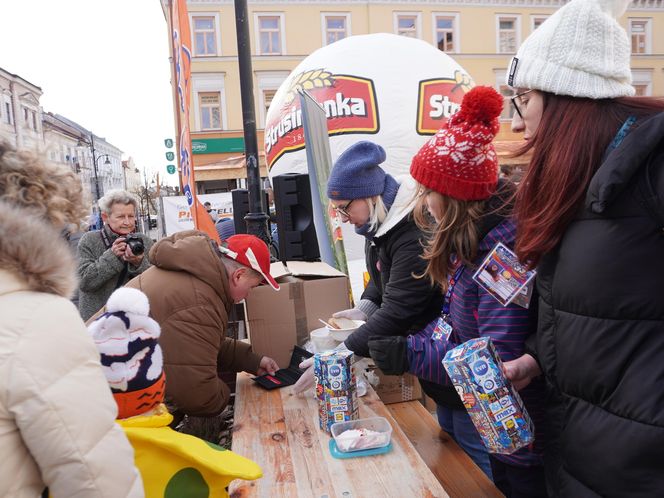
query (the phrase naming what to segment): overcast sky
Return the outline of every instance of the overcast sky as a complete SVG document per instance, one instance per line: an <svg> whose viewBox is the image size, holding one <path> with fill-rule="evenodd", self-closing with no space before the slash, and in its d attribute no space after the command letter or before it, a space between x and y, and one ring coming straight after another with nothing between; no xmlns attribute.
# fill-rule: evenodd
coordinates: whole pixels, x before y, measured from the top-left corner
<svg viewBox="0 0 664 498"><path fill-rule="evenodd" d="M164 138L174 138L174 129L168 55L169 41L166 24L159 0L1 0L0 5L0 67L42 88L41 104L45 112L57 113L77 122L121 149L125 159L131 155L139 168L145 168L150 172L160 171L161 178L169 177L169 184L176 185L176 175L167 175Z"/></svg>

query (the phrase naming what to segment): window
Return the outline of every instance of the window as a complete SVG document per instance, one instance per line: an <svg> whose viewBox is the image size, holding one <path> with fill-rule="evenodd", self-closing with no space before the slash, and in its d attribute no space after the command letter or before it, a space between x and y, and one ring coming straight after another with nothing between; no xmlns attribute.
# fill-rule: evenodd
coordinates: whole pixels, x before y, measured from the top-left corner
<svg viewBox="0 0 664 498"><path fill-rule="evenodd" d="M191 86L192 90L192 109L194 117L193 123L193 130L198 131L217 129L228 129L226 105L225 84L225 72L207 73L198 73L192 74Z"/></svg>
<svg viewBox="0 0 664 498"><path fill-rule="evenodd" d="M217 56L217 49L216 20L214 16L193 16L192 21L194 44L194 56Z"/></svg>
<svg viewBox="0 0 664 498"><path fill-rule="evenodd" d="M31 129L35 131L37 130L37 116L36 111L30 109L26 107L23 107L23 111L24 125L26 128Z"/></svg>
<svg viewBox="0 0 664 498"><path fill-rule="evenodd" d="M510 100L515 94L515 92L511 87L506 84L506 70L502 69L494 70L495 76L495 88L503 97L503 109L499 119L504 120L511 120L515 112Z"/></svg>
<svg viewBox="0 0 664 498"><path fill-rule="evenodd" d="M498 16L497 21L498 26L497 33L497 45L499 53L515 53L518 45L520 26L519 17L515 16Z"/></svg>
<svg viewBox="0 0 664 498"><path fill-rule="evenodd" d="M456 53L460 52L458 45L458 36L457 32L458 26L458 14L436 14L434 17L434 38L438 48L442 51L448 53Z"/></svg>
<svg viewBox="0 0 664 498"><path fill-rule="evenodd" d="M12 108L11 103L7 100L5 100L5 106L4 121L8 124L12 125Z"/></svg>
<svg viewBox="0 0 664 498"><path fill-rule="evenodd" d="M420 23L419 14L413 14L399 13L395 15L395 32L399 35L415 38L419 38L419 27Z"/></svg>
<svg viewBox="0 0 664 498"><path fill-rule="evenodd" d="M278 89L287 78L290 73L287 71L257 71L256 73L258 92L258 105L257 103L259 126L265 129L267 114L271 103Z"/></svg>
<svg viewBox="0 0 664 498"><path fill-rule="evenodd" d="M649 85L641 83L634 83L635 93L636 91L635 96L649 96Z"/></svg>
<svg viewBox="0 0 664 498"><path fill-rule="evenodd" d="M267 116L268 111L272 101L277 91L276 89L263 89L262 92L262 103L264 111L264 116Z"/></svg>
<svg viewBox="0 0 664 498"><path fill-rule="evenodd" d="M541 26L541 24L550 16L541 16L537 15L539 16L531 16L531 24L532 22L531 28L531 32L534 31Z"/></svg>
<svg viewBox="0 0 664 498"><path fill-rule="evenodd" d="M651 53L651 19L629 19L629 29L631 40L631 50L632 54L647 54Z"/></svg>
<svg viewBox="0 0 664 498"><path fill-rule="evenodd" d="M282 32L282 15L258 15L258 34L259 38L258 43L260 55L278 55L283 54L284 50L282 46L283 45Z"/></svg>
<svg viewBox="0 0 664 498"><path fill-rule="evenodd" d="M199 102L200 124L201 130L214 129L221 129L221 97L220 92L198 92Z"/></svg>
<svg viewBox="0 0 664 498"><path fill-rule="evenodd" d="M323 33L324 31L323 45L328 45L349 36L350 14L323 14Z"/></svg>
<svg viewBox="0 0 664 498"><path fill-rule="evenodd" d="M652 70L632 70L632 83L636 91L636 96L652 96Z"/></svg>

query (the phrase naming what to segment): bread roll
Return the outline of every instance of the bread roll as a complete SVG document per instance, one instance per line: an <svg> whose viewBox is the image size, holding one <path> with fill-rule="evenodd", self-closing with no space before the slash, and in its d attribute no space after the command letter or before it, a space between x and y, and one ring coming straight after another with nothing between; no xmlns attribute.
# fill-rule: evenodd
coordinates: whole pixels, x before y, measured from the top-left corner
<svg viewBox="0 0 664 498"><path fill-rule="evenodd" d="M334 318L333 317L328 319L328 323L336 329L347 329L356 328L354 321L344 317Z"/></svg>

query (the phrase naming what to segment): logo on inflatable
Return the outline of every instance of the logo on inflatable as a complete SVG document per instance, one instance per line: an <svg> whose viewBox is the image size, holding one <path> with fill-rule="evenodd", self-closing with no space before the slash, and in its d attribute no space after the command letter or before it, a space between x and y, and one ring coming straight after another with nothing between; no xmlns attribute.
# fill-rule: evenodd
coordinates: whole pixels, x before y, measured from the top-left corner
<svg viewBox="0 0 664 498"><path fill-rule="evenodd" d="M446 120L459 110L464 94L474 86L469 76L457 70L453 78L439 78L420 81L418 96L417 117L416 128L419 135L433 135L442 127Z"/></svg>
<svg viewBox="0 0 664 498"><path fill-rule="evenodd" d="M355 133L374 134L379 131L380 125L374 84L372 80L358 76L335 74L320 69L305 72L294 78L293 83L282 103L277 117L268 123L265 130L265 150L268 167L272 166L283 154L305 148L304 135L298 90L306 90L326 111L329 136Z"/></svg>

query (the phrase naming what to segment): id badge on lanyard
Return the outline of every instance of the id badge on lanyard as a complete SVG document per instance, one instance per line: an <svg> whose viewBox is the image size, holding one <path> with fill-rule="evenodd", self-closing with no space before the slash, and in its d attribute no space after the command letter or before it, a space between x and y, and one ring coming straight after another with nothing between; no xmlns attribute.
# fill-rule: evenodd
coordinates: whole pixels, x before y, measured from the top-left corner
<svg viewBox="0 0 664 498"><path fill-rule="evenodd" d="M443 340L448 341L453 330L452 326L449 322L449 314L444 314L439 318L435 328L432 335L432 339L435 341L439 341Z"/></svg>
<svg viewBox="0 0 664 498"><path fill-rule="evenodd" d="M445 296L442 313L436 325L432 334L432 341L441 341L444 340L448 342L453 331L453 328L450 315L450 304L454 288L459 279L464 268L462 264L457 269L453 277L449 282L448 289Z"/></svg>

